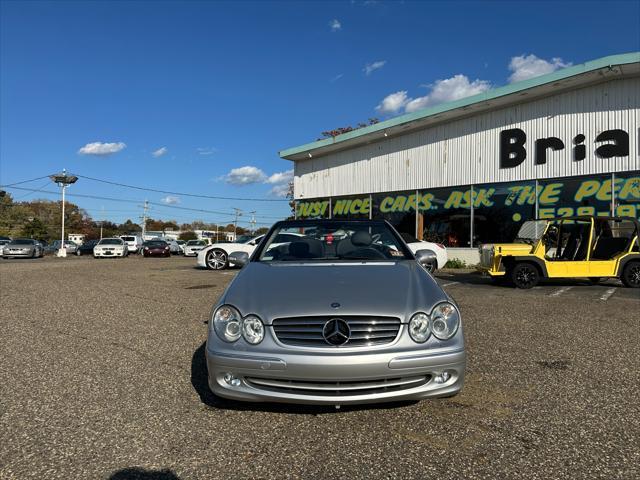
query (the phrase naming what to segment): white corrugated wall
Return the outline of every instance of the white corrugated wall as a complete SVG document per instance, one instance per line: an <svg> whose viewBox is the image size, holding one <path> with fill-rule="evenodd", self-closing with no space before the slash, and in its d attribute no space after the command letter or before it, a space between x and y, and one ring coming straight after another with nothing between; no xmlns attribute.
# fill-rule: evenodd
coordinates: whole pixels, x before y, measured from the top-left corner
<svg viewBox="0 0 640 480"><path fill-rule="evenodd" d="M640 170L640 77L614 80L454 121L404 135L320 157L295 162L295 195L298 199L488 183ZM520 127L527 134L527 158L524 163L514 168L499 169L499 135L501 130ZM600 132L611 129L623 129L629 133L630 156L607 159L598 158L594 153L596 146L594 139ZM548 151L546 165L534 165L534 140L551 136L559 137L566 147L561 151ZM573 160L572 139L579 134L586 135L587 159L577 162Z"/></svg>

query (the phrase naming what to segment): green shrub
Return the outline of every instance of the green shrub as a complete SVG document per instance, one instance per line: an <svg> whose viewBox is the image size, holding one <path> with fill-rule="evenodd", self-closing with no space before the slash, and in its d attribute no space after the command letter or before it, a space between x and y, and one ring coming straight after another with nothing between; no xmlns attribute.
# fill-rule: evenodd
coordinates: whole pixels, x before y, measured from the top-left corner
<svg viewBox="0 0 640 480"><path fill-rule="evenodd" d="M459 269L466 268L468 267L466 263L464 261L457 258L453 258L453 259L448 260L444 267L444 268Z"/></svg>

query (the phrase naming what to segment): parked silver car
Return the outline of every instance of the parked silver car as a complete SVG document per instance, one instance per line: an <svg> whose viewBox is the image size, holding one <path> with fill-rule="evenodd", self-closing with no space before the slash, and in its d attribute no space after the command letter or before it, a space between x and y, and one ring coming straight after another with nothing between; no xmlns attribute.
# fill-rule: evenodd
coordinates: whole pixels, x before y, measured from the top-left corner
<svg viewBox="0 0 640 480"><path fill-rule="evenodd" d="M433 251L421 250L414 255L391 225L382 221L303 220L278 222L250 258L246 252L232 252L233 262L244 266L212 309L206 348L209 386L216 396L245 401L267 401L335 405L421 399L455 395L463 387L466 358L460 312L456 304L440 287L423 266L435 259ZM301 234L294 241L274 246L276 237L284 233ZM347 232L339 242L325 241L338 231Z"/></svg>
<svg viewBox="0 0 640 480"><path fill-rule="evenodd" d="M2 246L2 256L4 259L11 258L38 258L44 256L44 250L41 244L37 240L25 238L17 238Z"/></svg>

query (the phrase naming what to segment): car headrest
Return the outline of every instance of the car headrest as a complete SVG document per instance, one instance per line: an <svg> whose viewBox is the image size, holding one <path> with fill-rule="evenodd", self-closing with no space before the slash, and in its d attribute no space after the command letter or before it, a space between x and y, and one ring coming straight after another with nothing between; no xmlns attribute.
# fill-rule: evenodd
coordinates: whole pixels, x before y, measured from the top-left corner
<svg viewBox="0 0 640 480"><path fill-rule="evenodd" d="M351 242L354 246L359 247L365 247L370 246L373 240L371 236L368 232L364 231L356 231L351 237Z"/></svg>
<svg viewBox="0 0 640 480"><path fill-rule="evenodd" d="M289 246L289 254L295 257L304 258L309 257L310 251L310 246L308 243L301 241L292 242Z"/></svg>

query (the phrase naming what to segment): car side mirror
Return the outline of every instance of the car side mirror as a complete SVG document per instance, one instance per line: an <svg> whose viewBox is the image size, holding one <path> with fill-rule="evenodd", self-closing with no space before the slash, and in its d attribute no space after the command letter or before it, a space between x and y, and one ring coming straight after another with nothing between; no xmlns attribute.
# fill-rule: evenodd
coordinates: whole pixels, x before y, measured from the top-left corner
<svg viewBox="0 0 640 480"><path fill-rule="evenodd" d="M437 267L437 258L436 254L432 250L426 249L421 249L416 252L415 256L418 263L430 272L433 272Z"/></svg>
<svg viewBox="0 0 640 480"><path fill-rule="evenodd" d="M228 259L230 263L232 263L237 266L242 267L249 263L249 257L248 253L244 252L232 252L231 254L230 252Z"/></svg>

